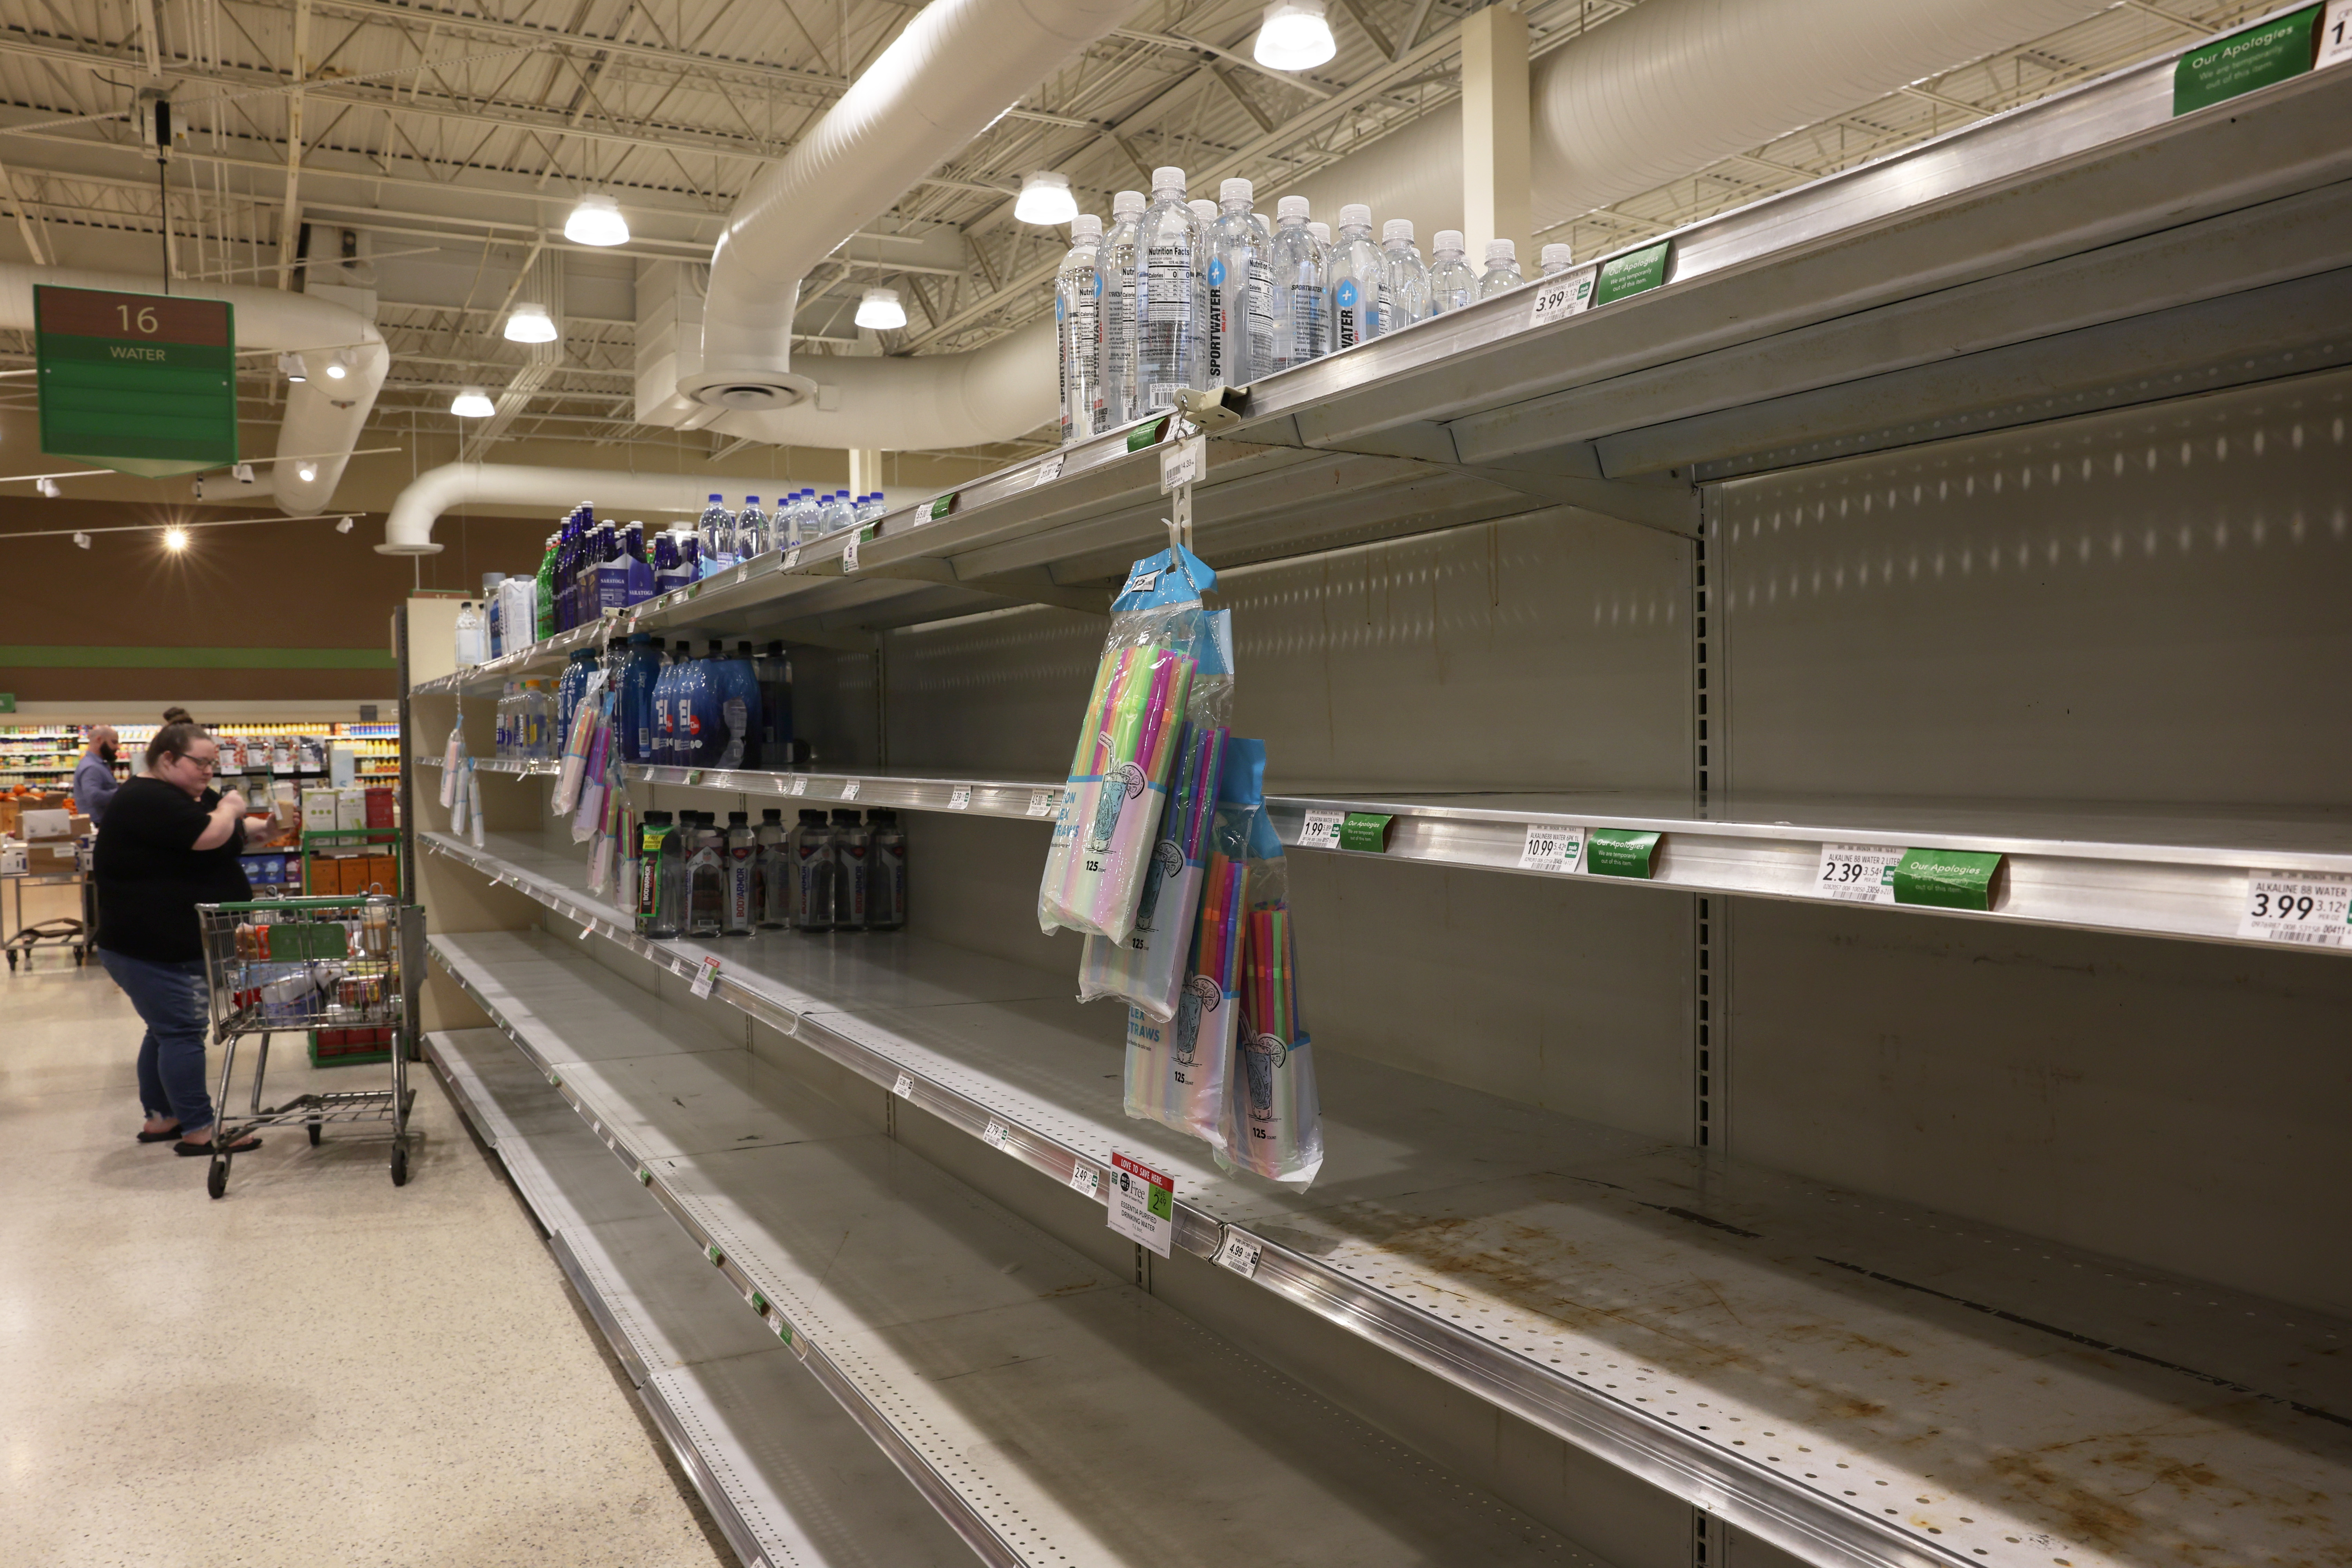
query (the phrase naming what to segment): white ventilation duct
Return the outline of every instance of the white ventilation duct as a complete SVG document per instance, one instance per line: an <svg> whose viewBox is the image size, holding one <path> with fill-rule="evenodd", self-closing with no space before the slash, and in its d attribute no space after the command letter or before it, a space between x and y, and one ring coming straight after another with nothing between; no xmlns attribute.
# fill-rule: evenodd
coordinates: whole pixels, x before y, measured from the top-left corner
<svg viewBox="0 0 2352 1568"><path fill-rule="evenodd" d="M469 504L547 508L551 521L563 510L586 500L606 518L640 519L662 526L700 514L712 484L709 476L643 474L599 468L553 468L521 465L466 462L442 465L419 475L398 495L387 518L384 542L375 547L380 554L424 554L436 552L444 547L432 540L433 526L443 512Z"/></svg>
<svg viewBox="0 0 2352 1568"><path fill-rule="evenodd" d="M1111 31L1135 0L932 0L811 130L738 201L714 251L704 310L702 365L678 390L706 405L742 411L780 409L812 394L815 383L791 372L792 321L800 285L809 271L933 169L958 153L1077 50ZM958 395L911 358L883 376L904 374L930 383L908 400L916 405L950 406ZM921 444L900 434L875 444L901 450ZM877 408L887 400L884 379L864 393ZM1009 436L1043 422L1047 415L1000 432ZM952 373L955 383L985 370Z"/></svg>
<svg viewBox="0 0 2352 1568"><path fill-rule="evenodd" d="M2107 9L2110 0L1649 0L1534 63L1530 75L1533 216L1540 232L1977 58L2040 37ZM1265 208L1279 195L1305 194L1318 213L1334 213L1342 202L1366 202L1379 217L1412 217L1424 250L1433 232L1463 224L1460 108L1455 103L1302 180L1261 193Z"/></svg>
<svg viewBox="0 0 2352 1568"><path fill-rule="evenodd" d="M301 353L310 377L304 384L289 384L277 451L314 464L314 478L304 481L290 460L273 473L272 499L288 516L310 515L326 510L390 367L390 355L374 326L362 315L341 305L277 289L173 282L177 297L228 301L232 307L238 350ZM139 294L156 293L154 278L17 264L0 265L0 326L33 331L35 284ZM343 354L350 373L339 380L326 376L328 363L338 351Z"/></svg>
<svg viewBox="0 0 2352 1568"><path fill-rule="evenodd" d="M816 383L815 395L790 407L761 412L730 412L710 422L711 429L767 443L835 448L939 450L1009 439L1056 419L1059 411L1056 334L1050 316L970 353L908 358L810 356L801 365Z"/></svg>

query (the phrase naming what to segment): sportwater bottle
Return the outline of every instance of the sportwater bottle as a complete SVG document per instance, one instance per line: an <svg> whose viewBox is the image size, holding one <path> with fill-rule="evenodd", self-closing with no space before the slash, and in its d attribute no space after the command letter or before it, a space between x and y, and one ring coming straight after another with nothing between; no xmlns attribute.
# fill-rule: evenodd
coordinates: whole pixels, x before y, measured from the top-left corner
<svg viewBox="0 0 2352 1568"><path fill-rule="evenodd" d="M1271 235L1251 209L1253 185L1247 179L1227 179L1221 184L1219 212L1209 237L1207 275L1209 307L1204 336L1209 350L1204 385L1248 385L1268 347L1271 324L1265 286L1265 266Z"/></svg>
<svg viewBox="0 0 2352 1568"><path fill-rule="evenodd" d="M1149 203L1140 192L1122 191L1114 195L1112 223L1097 249L1104 289L1103 306L1104 358L1101 376L1105 427L1115 427L1140 416L1136 380L1137 323L1136 310L1140 220Z"/></svg>
<svg viewBox="0 0 2352 1568"><path fill-rule="evenodd" d="M1220 216L1217 204L1204 199L1192 199L1186 205L1194 220L1195 249L1192 272L1195 296L1192 363L1185 385L1196 388L1217 384L1208 378L1213 360L1222 367L1222 353L1217 344L1217 321L1212 309L1212 290L1209 281L1215 226Z"/></svg>
<svg viewBox="0 0 2352 1568"><path fill-rule="evenodd" d="M1339 235L1328 258L1326 276L1331 311L1332 352L1339 352L1379 336L1382 329L1379 303L1385 272L1384 257L1371 240L1370 206L1352 203L1341 207Z"/></svg>
<svg viewBox="0 0 2352 1568"><path fill-rule="evenodd" d="M1318 247L1307 227L1307 198L1284 195L1277 203L1277 225L1274 231L1267 267L1271 309L1271 354L1268 362L1255 369L1270 374L1315 361L1326 353L1323 276Z"/></svg>
<svg viewBox="0 0 2352 1568"><path fill-rule="evenodd" d="M1139 240L1139 269L1137 295L1139 416L1174 407L1175 393L1187 385L1195 369L1201 300L1194 275L1200 246L1197 222L1185 201L1186 181L1181 168L1164 166L1153 170L1153 197L1142 218Z"/></svg>
<svg viewBox="0 0 2352 1568"><path fill-rule="evenodd" d="M1103 281L1099 264L1100 218L1088 213L1072 220L1073 245L1057 273L1055 300L1060 385L1060 437L1065 445L1087 438L1101 429L1103 401L1100 379L1103 355L1102 310Z"/></svg>
<svg viewBox="0 0 2352 1568"><path fill-rule="evenodd" d="M1414 226L1410 219L1390 219L1383 226L1383 277L1381 310L1382 332L1396 331L1430 315L1429 300L1430 287L1427 268L1414 245Z"/></svg>
<svg viewBox="0 0 2352 1568"><path fill-rule="evenodd" d="M1434 315L1463 309L1478 298L1478 278L1464 258L1464 234L1455 230L1442 230L1434 236L1432 265L1429 270L1430 312Z"/></svg>
<svg viewBox="0 0 2352 1568"><path fill-rule="evenodd" d="M1514 242L1506 237L1488 240L1485 249L1486 269L1479 279L1479 299L1490 298L1521 286L1525 280L1518 269Z"/></svg>

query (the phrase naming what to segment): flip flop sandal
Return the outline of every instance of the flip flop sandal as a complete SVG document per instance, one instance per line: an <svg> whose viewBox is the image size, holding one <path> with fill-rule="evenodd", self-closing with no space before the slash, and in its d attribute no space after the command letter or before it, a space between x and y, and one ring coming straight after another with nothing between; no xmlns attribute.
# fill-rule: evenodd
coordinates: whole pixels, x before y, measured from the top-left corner
<svg viewBox="0 0 2352 1568"><path fill-rule="evenodd" d="M143 1144L177 1139L183 1130L181 1124L174 1123L172 1127L157 1131L142 1131L135 1135L137 1142Z"/></svg>
<svg viewBox="0 0 2352 1568"><path fill-rule="evenodd" d="M209 1157L216 1152L215 1142L195 1143L181 1141L173 1145L176 1153L182 1156L195 1157ZM233 1155L247 1152L259 1147L261 1141L257 1137L247 1137L218 1148L217 1152Z"/></svg>

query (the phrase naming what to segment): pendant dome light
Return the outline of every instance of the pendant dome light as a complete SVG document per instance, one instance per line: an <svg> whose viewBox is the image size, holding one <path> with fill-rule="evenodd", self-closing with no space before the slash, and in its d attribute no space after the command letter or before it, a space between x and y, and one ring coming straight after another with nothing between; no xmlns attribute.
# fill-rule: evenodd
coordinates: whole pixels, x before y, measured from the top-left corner
<svg viewBox="0 0 2352 1568"><path fill-rule="evenodd" d="M866 289L855 317L855 323L859 327L880 331L901 329L907 325L908 320L897 289L887 288L870 288Z"/></svg>
<svg viewBox="0 0 2352 1568"><path fill-rule="evenodd" d="M1068 174L1042 169L1025 175L1013 214L1019 222L1049 226L1067 224L1078 214Z"/></svg>
<svg viewBox="0 0 2352 1568"><path fill-rule="evenodd" d="M591 193L583 196L568 216L564 230L565 237L573 243L596 247L611 247L628 243L631 230L613 196Z"/></svg>
<svg viewBox="0 0 2352 1568"><path fill-rule="evenodd" d="M503 335L509 341L526 343L541 343L556 341L558 332L546 307L536 303L520 303L514 306L504 326Z"/></svg>
<svg viewBox="0 0 2352 1568"><path fill-rule="evenodd" d="M483 387L469 385L462 388L453 398L449 410L452 415L463 418L479 418L491 416L495 411L494 405Z"/></svg>
<svg viewBox="0 0 2352 1568"><path fill-rule="evenodd" d="M1328 21L1324 0L1278 0L1266 7L1252 54L1259 65L1279 70L1303 70L1329 61L1336 54L1336 41Z"/></svg>

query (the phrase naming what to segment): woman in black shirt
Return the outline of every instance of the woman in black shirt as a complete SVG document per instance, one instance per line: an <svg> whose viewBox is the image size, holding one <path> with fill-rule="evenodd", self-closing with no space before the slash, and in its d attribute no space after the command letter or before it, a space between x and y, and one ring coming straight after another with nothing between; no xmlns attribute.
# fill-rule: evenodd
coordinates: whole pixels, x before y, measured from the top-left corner
<svg viewBox="0 0 2352 1568"><path fill-rule="evenodd" d="M206 982L196 904L246 900L251 890L240 865L246 801L237 790L223 795L210 787L219 749L210 736L193 723L174 722L162 727L145 752L147 773L126 783L110 801L94 851L100 960L148 1026L138 1057L138 1077L146 1119L139 1142L173 1140L181 1155L208 1156L213 1152L215 1116L205 1088ZM238 1153L258 1146L258 1139L246 1139L229 1151Z"/></svg>

